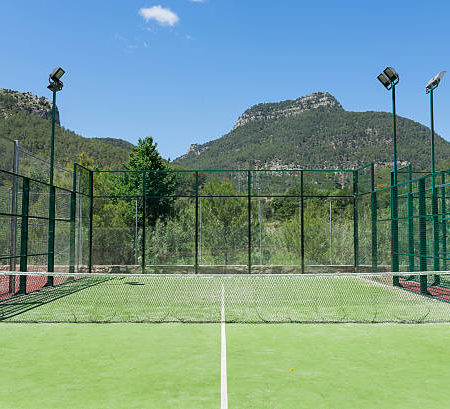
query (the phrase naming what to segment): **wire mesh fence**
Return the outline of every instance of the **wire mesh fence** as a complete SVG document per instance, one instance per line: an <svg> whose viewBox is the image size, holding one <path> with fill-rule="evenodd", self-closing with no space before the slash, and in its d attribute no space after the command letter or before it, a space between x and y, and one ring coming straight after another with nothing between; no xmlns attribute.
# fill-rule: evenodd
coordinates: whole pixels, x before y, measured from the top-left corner
<svg viewBox="0 0 450 409"><path fill-rule="evenodd" d="M225 313L225 321L229 323L255 323L294 322L298 323L335 322L375 323L382 322L422 323L450 322L450 290L442 287L435 296L424 296L412 287L408 290L392 286L393 273L363 274L306 274L272 275L260 274L211 275L95 274L54 274L59 283L51 287L40 287L47 278L46 274L30 273L29 292L0 302L0 320L9 322L221 322L222 306ZM400 274L402 281L408 278ZM0 273L0 286L3 281Z"/></svg>
<svg viewBox="0 0 450 409"><path fill-rule="evenodd" d="M154 272L170 272L175 267L186 272L262 272L266 270L304 272L323 266L355 268L355 237L358 233L354 228L355 211L354 172L353 170L228 171L114 171L93 173L93 190L92 265L94 269L104 269L109 264L127 266L131 271Z"/></svg>

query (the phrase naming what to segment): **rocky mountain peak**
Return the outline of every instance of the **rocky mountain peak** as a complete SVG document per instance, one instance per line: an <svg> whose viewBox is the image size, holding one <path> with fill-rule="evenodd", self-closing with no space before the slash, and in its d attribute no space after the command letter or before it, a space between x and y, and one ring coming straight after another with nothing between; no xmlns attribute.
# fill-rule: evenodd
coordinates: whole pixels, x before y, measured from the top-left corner
<svg viewBox="0 0 450 409"><path fill-rule="evenodd" d="M29 114L36 115L41 118L51 120L52 111L52 102L44 97L38 97L30 92L22 93L17 91L0 88L0 116L6 118L18 112L23 111L27 112ZM59 112L56 106L56 121L59 125Z"/></svg>
<svg viewBox="0 0 450 409"><path fill-rule="evenodd" d="M233 129L233 130L250 122L255 121L262 121L275 120L280 118L294 116L310 110L332 108L343 110L342 106L337 100L337 99L327 92L318 92L293 100L288 100L277 103L264 103L258 104L245 111L237 121Z"/></svg>

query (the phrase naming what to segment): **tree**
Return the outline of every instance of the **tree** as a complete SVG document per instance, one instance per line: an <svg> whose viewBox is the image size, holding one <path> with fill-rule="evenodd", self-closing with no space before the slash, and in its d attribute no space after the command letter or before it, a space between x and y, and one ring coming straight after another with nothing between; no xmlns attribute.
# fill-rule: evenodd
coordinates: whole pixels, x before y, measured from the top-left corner
<svg viewBox="0 0 450 409"><path fill-rule="evenodd" d="M154 226L158 218L166 216L170 211L173 200L172 198L176 185L176 177L170 171L169 163L161 157L157 150L157 145L151 136L139 140L138 145L132 149L128 162L123 165L124 169L129 172L119 173L116 180L116 188L115 195L119 197L130 198L130 197L141 198L145 193L145 199L147 222ZM129 219L134 221L135 214L135 210L134 206L130 206ZM143 211L142 201L140 199L138 212L142 215ZM143 187L145 177L145 192Z"/></svg>

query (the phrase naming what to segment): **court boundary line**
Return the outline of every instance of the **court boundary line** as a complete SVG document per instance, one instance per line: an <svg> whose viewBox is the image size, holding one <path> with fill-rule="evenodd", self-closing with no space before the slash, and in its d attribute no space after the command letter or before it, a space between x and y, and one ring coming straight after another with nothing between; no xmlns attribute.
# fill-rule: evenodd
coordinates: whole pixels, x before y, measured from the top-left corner
<svg viewBox="0 0 450 409"><path fill-rule="evenodd" d="M222 283L221 294L221 409L228 409L227 376L226 348L226 340L225 321L226 323L225 314L225 288Z"/></svg>

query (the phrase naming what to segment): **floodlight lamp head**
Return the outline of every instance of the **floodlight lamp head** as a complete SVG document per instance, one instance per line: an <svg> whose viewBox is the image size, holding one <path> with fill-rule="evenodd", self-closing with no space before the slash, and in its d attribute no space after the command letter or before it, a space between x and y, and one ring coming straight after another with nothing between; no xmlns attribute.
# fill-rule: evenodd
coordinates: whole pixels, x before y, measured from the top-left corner
<svg viewBox="0 0 450 409"><path fill-rule="evenodd" d="M445 75L446 71L442 71L429 80L426 86L426 91L427 95L429 93L436 88L439 84L444 75Z"/></svg>
<svg viewBox="0 0 450 409"><path fill-rule="evenodd" d="M61 91L61 90L63 87L63 82L61 81L57 81L53 82L50 82L50 83L47 87L49 90L53 92L55 86L56 91Z"/></svg>
<svg viewBox="0 0 450 409"><path fill-rule="evenodd" d="M384 74L389 80L392 84L392 85L396 85L399 81L399 76L395 69L392 67L386 67L384 71L383 72Z"/></svg>
<svg viewBox="0 0 450 409"><path fill-rule="evenodd" d="M54 82L60 81L61 77L65 74L65 71L60 67L55 67L51 73L50 72L49 79L52 81L56 81Z"/></svg>
<svg viewBox="0 0 450 409"><path fill-rule="evenodd" d="M389 80L385 74L383 73L382 73L378 75L377 78L387 90L390 90L392 86L391 82Z"/></svg>

